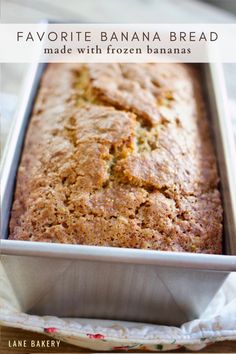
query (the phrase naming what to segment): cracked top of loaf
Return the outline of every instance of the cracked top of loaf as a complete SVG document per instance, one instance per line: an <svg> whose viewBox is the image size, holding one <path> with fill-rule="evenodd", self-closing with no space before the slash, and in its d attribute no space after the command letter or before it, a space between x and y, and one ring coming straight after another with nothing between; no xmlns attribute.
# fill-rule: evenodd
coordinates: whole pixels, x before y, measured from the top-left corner
<svg viewBox="0 0 236 354"><path fill-rule="evenodd" d="M50 64L44 73L28 130L18 174L10 224L10 239L67 243L206 253L222 253L222 210L215 156L210 136L198 69L190 64Z"/></svg>

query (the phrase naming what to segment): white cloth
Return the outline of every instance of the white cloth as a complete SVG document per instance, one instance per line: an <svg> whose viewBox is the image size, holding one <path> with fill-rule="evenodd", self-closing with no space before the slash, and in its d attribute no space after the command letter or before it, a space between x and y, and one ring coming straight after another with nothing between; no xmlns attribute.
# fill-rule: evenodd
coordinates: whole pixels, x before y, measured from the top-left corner
<svg viewBox="0 0 236 354"><path fill-rule="evenodd" d="M194 350L199 350L209 343L226 340L236 340L236 274L231 274L200 319L195 320L184 324L179 328L175 327L116 321L70 318L60 318L49 316L40 317L26 314L21 312L16 298L11 286L2 267L0 265L0 282L3 286L0 289L0 323L6 326L15 327L33 331L40 333L45 333L57 339L76 345L98 351L103 351L130 349L158 351L165 350L173 350L182 346Z"/></svg>

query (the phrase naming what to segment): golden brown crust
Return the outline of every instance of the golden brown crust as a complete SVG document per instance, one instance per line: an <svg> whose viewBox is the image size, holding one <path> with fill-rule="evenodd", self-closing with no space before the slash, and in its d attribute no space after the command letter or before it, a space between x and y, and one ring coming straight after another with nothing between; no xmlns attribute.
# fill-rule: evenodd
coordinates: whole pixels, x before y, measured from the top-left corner
<svg viewBox="0 0 236 354"><path fill-rule="evenodd" d="M217 188L219 180L198 76L199 74L193 66L184 64L51 64L44 74L27 135L23 154L19 169L10 225L10 239L97 245L208 253L221 253L222 223L222 210L220 194Z"/></svg>

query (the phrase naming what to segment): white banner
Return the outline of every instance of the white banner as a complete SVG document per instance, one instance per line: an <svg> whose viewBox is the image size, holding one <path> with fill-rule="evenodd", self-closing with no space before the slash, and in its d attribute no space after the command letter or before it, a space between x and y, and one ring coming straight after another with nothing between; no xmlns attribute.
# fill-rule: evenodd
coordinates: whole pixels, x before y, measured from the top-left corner
<svg viewBox="0 0 236 354"><path fill-rule="evenodd" d="M29 62L95 62L99 63L112 62L215 62L236 63L236 24L50 24L43 23L39 24L0 24L0 41L1 45L0 56L0 62L22 63Z"/></svg>

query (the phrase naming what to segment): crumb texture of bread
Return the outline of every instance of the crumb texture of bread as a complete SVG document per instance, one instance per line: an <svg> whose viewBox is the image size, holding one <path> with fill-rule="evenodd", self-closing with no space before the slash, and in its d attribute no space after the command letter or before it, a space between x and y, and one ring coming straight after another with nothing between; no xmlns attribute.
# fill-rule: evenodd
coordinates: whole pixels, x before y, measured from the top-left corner
<svg viewBox="0 0 236 354"><path fill-rule="evenodd" d="M27 133L18 173L15 194L10 223L10 239L90 245L220 254L222 250L222 210L221 197L218 188L219 181L214 150L210 136L206 110L197 67L187 64L49 64L43 76Z"/></svg>

